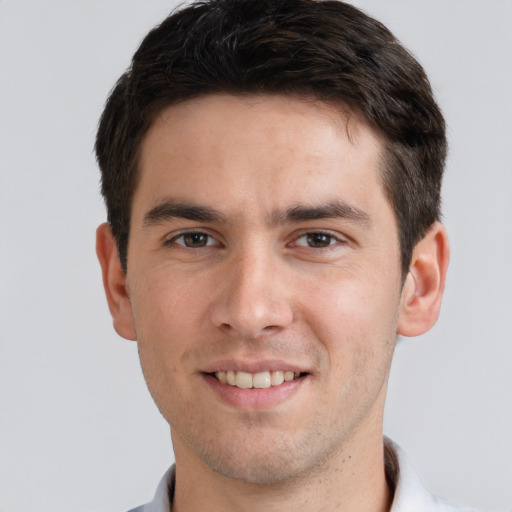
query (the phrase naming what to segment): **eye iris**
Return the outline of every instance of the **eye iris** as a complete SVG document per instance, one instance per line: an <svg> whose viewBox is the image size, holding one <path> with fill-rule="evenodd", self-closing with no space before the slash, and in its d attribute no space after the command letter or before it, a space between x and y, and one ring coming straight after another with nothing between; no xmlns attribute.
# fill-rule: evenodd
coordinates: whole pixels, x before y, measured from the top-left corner
<svg viewBox="0 0 512 512"><path fill-rule="evenodd" d="M331 242L331 236L323 233L311 233L307 235L308 245L312 247L320 248L329 246Z"/></svg>
<svg viewBox="0 0 512 512"><path fill-rule="evenodd" d="M188 247L203 247L207 245L208 238L207 235L200 233L188 233L183 236L184 243Z"/></svg>

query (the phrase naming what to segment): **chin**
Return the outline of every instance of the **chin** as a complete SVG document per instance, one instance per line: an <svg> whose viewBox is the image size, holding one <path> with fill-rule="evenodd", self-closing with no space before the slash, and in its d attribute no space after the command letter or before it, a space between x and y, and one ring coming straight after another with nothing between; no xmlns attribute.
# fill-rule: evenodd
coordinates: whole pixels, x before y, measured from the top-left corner
<svg viewBox="0 0 512 512"><path fill-rule="evenodd" d="M297 467L297 464L290 464L289 461L278 460L277 459L261 461L261 460L242 461L235 463L232 461L221 460L213 461L204 461L209 465L212 470L226 478L233 480L256 485L265 485L278 484L282 482L292 480L306 472L303 468Z"/></svg>
<svg viewBox="0 0 512 512"><path fill-rule="evenodd" d="M258 485L278 484L307 474L325 464L329 458L328 452L325 445L311 443L304 440L293 443L289 438L285 439L270 438L263 436L260 443L255 443L253 439L247 443L236 437L223 444L212 444L214 450L201 450L197 452L205 465L218 474L232 480Z"/></svg>

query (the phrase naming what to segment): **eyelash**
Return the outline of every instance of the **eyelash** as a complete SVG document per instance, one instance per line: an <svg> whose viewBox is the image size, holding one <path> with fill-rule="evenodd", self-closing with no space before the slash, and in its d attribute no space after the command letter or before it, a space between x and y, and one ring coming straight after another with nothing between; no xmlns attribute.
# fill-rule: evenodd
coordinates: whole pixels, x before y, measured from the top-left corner
<svg viewBox="0 0 512 512"><path fill-rule="evenodd" d="M200 249L211 246L215 245L219 245L211 235L205 232L201 231L187 231L179 234L164 242L164 245L171 245L175 244L186 249ZM185 237L190 236L190 237L197 236L206 237L207 239L205 244L198 247L193 247L184 243L178 243L178 240L182 238L185 243ZM213 241L216 243L209 243Z"/></svg>
<svg viewBox="0 0 512 512"><path fill-rule="evenodd" d="M315 249L321 251L330 250L337 246L346 244L347 242L345 239L328 231L314 230L300 233L294 240L292 243L292 246L302 247L311 249ZM314 247L310 245L312 237L317 237L321 238L328 239L328 244L324 246L318 247ZM306 238L307 240L306 244L302 244L296 243L301 239Z"/></svg>
<svg viewBox="0 0 512 512"><path fill-rule="evenodd" d="M300 247L319 250L329 250L336 246L345 244L348 242L339 236L327 231L318 230L316 231L309 231L300 233L288 246L295 247ZM163 243L167 246L175 244L186 249L201 249L217 245L220 245L211 234L201 231L187 231L176 235ZM193 237L206 237L206 242L202 245L194 247L186 244L185 239L186 236ZM308 244L312 242L311 237L325 238L323 239L328 242L326 246L316 247ZM296 243L303 238L307 240L306 244ZM184 244L177 241L183 239Z"/></svg>

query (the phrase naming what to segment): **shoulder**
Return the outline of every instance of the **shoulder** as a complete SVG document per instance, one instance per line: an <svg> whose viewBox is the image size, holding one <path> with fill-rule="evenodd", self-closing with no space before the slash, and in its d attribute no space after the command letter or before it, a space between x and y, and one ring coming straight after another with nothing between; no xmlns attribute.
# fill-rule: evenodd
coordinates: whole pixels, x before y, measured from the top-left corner
<svg viewBox="0 0 512 512"><path fill-rule="evenodd" d="M171 512L171 505L174 492L175 472L175 465L172 465L162 478L159 483L153 499L151 502L128 511L129 512Z"/></svg>
<svg viewBox="0 0 512 512"><path fill-rule="evenodd" d="M390 512L476 512L467 508L455 506L444 500L429 493L423 486L410 461L401 448L390 440L385 438L386 468L388 479L395 489L395 494L391 510Z"/></svg>

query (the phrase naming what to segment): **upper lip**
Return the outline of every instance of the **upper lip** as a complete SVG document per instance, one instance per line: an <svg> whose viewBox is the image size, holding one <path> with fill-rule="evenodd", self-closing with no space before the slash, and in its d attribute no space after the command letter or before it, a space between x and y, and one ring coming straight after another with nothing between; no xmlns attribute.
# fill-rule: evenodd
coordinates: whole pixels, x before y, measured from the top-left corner
<svg viewBox="0 0 512 512"><path fill-rule="evenodd" d="M244 360L226 359L224 360L220 360L210 364L203 369L203 373L213 373L219 371L241 371L249 373L257 373L267 371L293 371L295 372L308 373L304 366L279 360Z"/></svg>

